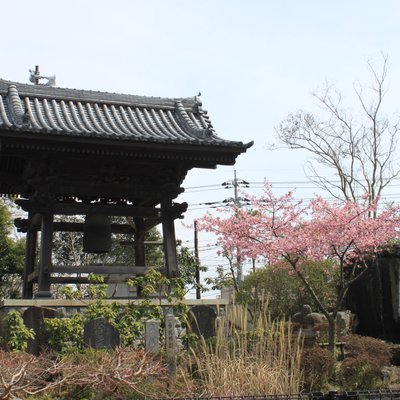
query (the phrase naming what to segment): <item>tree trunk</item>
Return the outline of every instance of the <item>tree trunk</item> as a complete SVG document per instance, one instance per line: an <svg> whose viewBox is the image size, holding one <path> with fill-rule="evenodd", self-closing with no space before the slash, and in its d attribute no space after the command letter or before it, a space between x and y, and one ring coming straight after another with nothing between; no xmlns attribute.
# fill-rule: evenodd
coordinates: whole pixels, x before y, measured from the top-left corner
<svg viewBox="0 0 400 400"><path fill-rule="evenodd" d="M335 354L336 346L336 314L333 318L331 315L328 319L329 328L328 329L328 350Z"/></svg>

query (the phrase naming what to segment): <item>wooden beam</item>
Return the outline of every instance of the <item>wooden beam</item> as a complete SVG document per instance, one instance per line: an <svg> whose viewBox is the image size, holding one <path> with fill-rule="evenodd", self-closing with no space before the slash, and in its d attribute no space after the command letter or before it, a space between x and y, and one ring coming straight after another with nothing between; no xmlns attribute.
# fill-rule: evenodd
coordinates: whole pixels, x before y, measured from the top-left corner
<svg viewBox="0 0 400 400"><path fill-rule="evenodd" d="M158 200L166 196L174 198L184 191L184 189L174 184L161 185L142 185L123 183L118 183L108 182L102 183L90 182L90 185L86 182L81 182L59 181L55 186L54 191L55 195L65 196L102 197L134 199L139 199L143 198L148 199Z"/></svg>
<svg viewBox="0 0 400 400"><path fill-rule="evenodd" d="M91 283L88 277L58 276L51 276L51 283L68 284L89 284ZM104 275L104 283L108 284L113 283L126 283L128 279L134 278L139 275Z"/></svg>
<svg viewBox="0 0 400 400"><path fill-rule="evenodd" d="M163 241L138 241L134 240L136 241L120 241L119 244L122 245L134 245L132 246L139 245L146 245L155 246L159 246L163 245Z"/></svg>
<svg viewBox="0 0 400 400"><path fill-rule="evenodd" d="M150 218L158 220L162 217L171 218L173 219L180 218L187 209L188 205L187 203L174 203L166 208L151 207L127 205L102 204L69 203L59 203L43 205L44 210L36 210L36 208L30 200L20 199L15 201L24 211L49 212L60 215L76 215L99 214L113 216L128 216L142 218Z"/></svg>
<svg viewBox="0 0 400 400"><path fill-rule="evenodd" d="M113 216L128 216L150 218L161 218L161 209L154 207L140 207L129 205L99 204L69 203L56 203L54 204L48 204L47 206L43 205L44 210L34 210L37 211L50 211L58 215L78 215L97 214ZM30 200L17 200L16 203L25 211L32 211L35 207Z"/></svg>
<svg viewBox="0 0 400 400"><path fill-rule="evenodd" d="M144 266L99 266L95 265L79 266L67 265L63 266L57 265L52 267L51 273L61 273L65 274L74 273L90 273L102 275L109 275L113 274L124 275L139 275L137 274L143 275L147 272L148 268Z"/></svg>
<svg viewBox="0 0 400 400"><path fill-rule="evenodd" d="M53 229L55 233L59 231L64 232L83 232L84 224L79 222L53 222ZM121 224L111 223L111 232L117 234L134 234L134 229L128 224ZM28 226L28 219L17 218L14 220L14 224L17 228L19 232L27 232ZM32 224L32 229L36 231L41 231L41 225L36 223L37 224Z"/></svg>
<svg viewBox="0 0 400 400"><path fill-rule="evenodd" d="M51 274L55 273L64 274L87 274L92 273L100 275L109 276L116 276L120 275L133 276L145 275L148 270L148 267L134 266L53 266L50 272L50 279L53 284L54 280L59 278ZM31 283L38 282L39 274L38 268L28 275L27 281ZM154 268L162 273L166 273L164 269ZM64 276L64 278L76 279L79 277L68 277ZM79 279L74 282L67 282L70 283L79 283ZM86 277L80 277L83 278L88 278Z"/></svg>

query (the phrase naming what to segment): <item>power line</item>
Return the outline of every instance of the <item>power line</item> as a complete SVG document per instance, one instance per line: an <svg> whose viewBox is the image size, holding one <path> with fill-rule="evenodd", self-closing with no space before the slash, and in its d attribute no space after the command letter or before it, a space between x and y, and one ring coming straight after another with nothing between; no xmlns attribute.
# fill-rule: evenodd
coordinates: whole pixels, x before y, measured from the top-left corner
<svg viewBox="0 0 400 400"><path fill-rule="evenodd" d="M273 186L279 186L279 189L296 189L294 188L303 189L321 189L321 186L318 185L309 180L289 181L267 181ZM201 186L189 187L185 188L185 193L193 193L209 191L215 191L224 189L232 187L234 180L230 180L221 184L214 184ZM237 180L237 184L244 183L246 188L262 188L266 182L262 181L249 182L241 180ZM328 184L331 189L339 188L341 182L338 180L326 180L326 184ZM386 188L400 187L400 184L392 184L387 184ZM400 177L396 177L391 179L391 181L399 181ZM306 185L308 186L295 187L298 185Z"/></svg>
<svg viewBox="0 0 400 400"><path fill-rule="evenodd" d="M283 184L286 185L309 184L314 182L311 180L298 180L292 181L288 180L282 181L271 181L265 180L272 185L279 185ZM201 186L188 187L186 188L187 190L204 188L211 187L218 187L222 186L225 188L224 182L223 184L213 184ZM244 181L242 182L248 185L264 185L265 181L254 182L250 182ZM335 184L339 184L342 182L339 180L327 180L328 183ZM400 181L400 177L396 177L389 179L392 181ZM317 175L316 177L309 177L312 178L318 179ZM364 181L362 180L360 179L360 181ZM240 181L242 180L238 180L238 182ZM229 181L227 182L231 182L233 181ZM398 186L400 185L395 185Z"/></svg>

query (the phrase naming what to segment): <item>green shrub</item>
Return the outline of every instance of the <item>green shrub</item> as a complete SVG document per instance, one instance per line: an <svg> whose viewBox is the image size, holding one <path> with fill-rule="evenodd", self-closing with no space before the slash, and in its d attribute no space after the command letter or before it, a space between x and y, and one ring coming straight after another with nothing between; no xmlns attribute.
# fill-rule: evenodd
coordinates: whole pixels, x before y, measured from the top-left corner
<svg viewBox="0 0 400 400"><path fill-rule="evenodd" d="M33 329L27 328L20 313L17 311L10 311L5 318L5 332L4 336L5 342L9 350L14 351L25 351L27 348L27 343L28 339L34 339L35 335Z"/></svg>
<svg viewBox="0 0 400 400"><path fill-rule="evenodd" d="M105 301L107 285L104 284L104 277L90 274L89 279L91 283L87 290L88 298L94 301L87 305L82 314L77 314L61 319L57 318L45 319L45 328L49 336L49 344L57 351L66 352L84 348L82 333L85 322L98 318L104 318L119 331L122 346L130 346L139 338L143 336L144 328L144 321L148 319L155 319L164 320L164 315L161 306L155 306L150 299L155 293L159 293L161 298L167 297L176 315L180 316L183 322L187 311L187 306L181 302L184 294L184 285L182 280L178 278L170 279L166 278L158 271L151 269L146 275L130 281L129 283L141 287L144 298L138 305L134 304L125 305L114 302L110 304ZM61 293L68 299L84 299L82 291L66 287ZM169 288L171 292L165 292L165 288Z"/></svg>
<svg viewBox="0 0 400 400"><path fill-rule="evenodd" d="M282 262L274 265L267 265L252 272L246 278L240 285L236 298L237 303L245 305L255 314L267 303L272 319L279 319L283 317L290 317L300 310L304 304L308 304L315 310L319 309L313 298L303 286L298 277L293 274L292 268L287 263ZM330 262L308 262L302 266L303 273L314 289L318 297L324 299L324 304L328 308L335 304L336 294L336 277L338 269Z"/></svg>
<svg viewBox="0 0 400 400"><path fill-rule="evenodd" d="M84 318L82 314L74 314L70 317L66 318L45 318L44 325L45 329L49 336L49 344L55 351L64 352L70 349L81 349L83 346L83 333Z"/></svg>
<svg viewBox="0 0 400 400"><path fill-rule="evenodd" d="M303 376L303 389L307 391L316 391L314 390L322 391L327 389L330 380L333 376L335 364L335 359L333 355L329 350L316 346L317 347L305 348L302 352L300 365Z"/></svg>

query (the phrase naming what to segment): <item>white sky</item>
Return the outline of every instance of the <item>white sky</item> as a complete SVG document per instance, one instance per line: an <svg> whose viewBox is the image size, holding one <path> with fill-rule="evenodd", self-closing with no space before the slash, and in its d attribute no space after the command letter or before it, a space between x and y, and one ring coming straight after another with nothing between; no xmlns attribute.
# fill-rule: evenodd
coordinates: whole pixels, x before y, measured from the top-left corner
<svg viewBox="0 0 400 400"><path fill-rule="evenodd" d="M165 97L189 97L201 92L204 109L208 110L216 131L222 138L246 142L254 140L255 145L237 159L235 167L220 167L216 170L190 171L184 184L187 188L204 185L217 185L233 178L233 169L237 170L238 178L251 182L261 182L264 178L273 182L302 181L306 179L303 170L307 155L287 150L268 151L267 144L276 142L274 129L288 114L301 108L315 110L311 92L328 81L334 82L345 95L350 107L354 104L351 85L357 80L368 81L367 60L373 60L379 67L382 53L389 55L387 109L389 113L399 110L397 94L400 84L400 1L394 0L241 0L67 0L49 1L0 0L1 41L0 78L28 83L29 71L39 64L42 75L57 74L57 86L63 87ZM188 193L178 200L191 204L220 200L233 196L233 191L221 190ZM205 212L204 208L190 207L185 219L188 224ZM192 242L193 233L177 223L178 238ZM205 249L200 255L204 263L214 267L219 261ZM317 189L298 189L298 196L310 197ZM201 245L205 243L200 233Z"/></svg>

